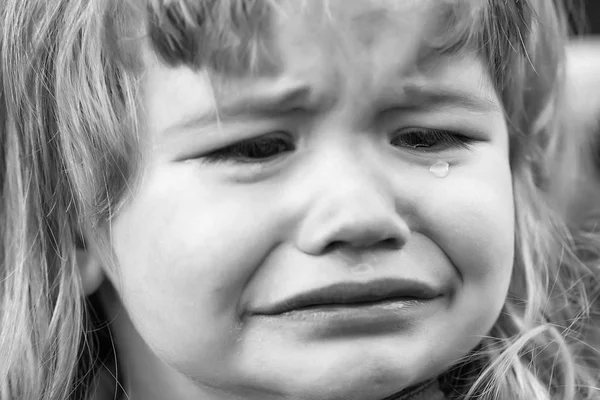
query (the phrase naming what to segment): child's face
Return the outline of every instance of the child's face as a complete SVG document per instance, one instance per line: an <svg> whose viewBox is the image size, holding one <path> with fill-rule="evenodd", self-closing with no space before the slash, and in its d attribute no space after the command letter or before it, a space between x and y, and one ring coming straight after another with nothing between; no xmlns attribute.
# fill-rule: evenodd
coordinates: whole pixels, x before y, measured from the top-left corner
<svg viewBox="0 0 600 400"><path fill-rule="evenodd" d="M109 273L132 324L121 315L114 330L124 349L123 363L130 368L143 368L144 385L205 398L232 398L234 392L245 398L380 398L440 373L475 346L493 325L505 300L513 263L514 218L507 129L499 102L483 64L467 52L453 58L417 60L437 2L427 6L406 6L416 2L331 0L328 8L335 26L316 14L321 2L291 2L274 30L283 66L277 75L231 81L226 86L212 87L204 74L185 68L168 68L149 57L141 93L145 109L145 132L151 143L139 190L111 226L119 269ZM439 160L450 164L448 177L437 176L428 169ZM293 300L315 290L324 290L305 302ZM218 118L213 112L214 95L219 106ZM297 8L303 3L309 4L303 14Z"/></svg>

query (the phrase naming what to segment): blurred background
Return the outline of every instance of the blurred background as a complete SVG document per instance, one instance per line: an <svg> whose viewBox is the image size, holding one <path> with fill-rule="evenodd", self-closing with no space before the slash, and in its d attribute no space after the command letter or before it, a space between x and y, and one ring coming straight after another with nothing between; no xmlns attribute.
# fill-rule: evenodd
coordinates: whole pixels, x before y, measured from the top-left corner
<svg viewBox="0 0 600 400"><path fill-rule="evenodd" d="M588 22L588 26L587 33L590 34L600 35L600 0L585 0L585 11L587 18Z"/></svg>
<svg viewBox="0 0 600 400"><path fill-rule="evenodd" d="M600 0L567 0L567 4L573 5L571 18L573 35L567 50L567 84L565 98L571 116L565 129L562 141L555 149L555 154L551 156L549 170L556 174L552 189L559 204L563 205L569 221L575 226L582 226L600 236L600 166Z"/></svg>

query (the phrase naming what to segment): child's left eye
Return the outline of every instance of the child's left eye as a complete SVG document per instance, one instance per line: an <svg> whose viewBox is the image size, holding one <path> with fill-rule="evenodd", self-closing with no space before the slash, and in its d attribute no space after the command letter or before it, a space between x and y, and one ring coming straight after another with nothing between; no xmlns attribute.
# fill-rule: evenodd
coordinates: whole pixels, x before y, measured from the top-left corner
<svg viewBox="0 0 600 400"><path fill-rule="evenodd" d="M436 152L456 148L460 148L469 149L471 144L476 140L453 132L434 129L409 129L399 131L392 137L391 144L394 146L412 149L412 150L428 152Z"/></svg>

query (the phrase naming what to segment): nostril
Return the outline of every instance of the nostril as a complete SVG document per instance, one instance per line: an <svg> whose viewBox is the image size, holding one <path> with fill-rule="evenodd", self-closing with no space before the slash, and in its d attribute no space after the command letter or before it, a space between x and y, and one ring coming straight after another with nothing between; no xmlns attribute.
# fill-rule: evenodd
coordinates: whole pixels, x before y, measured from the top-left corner
<svg viewBox="0 0 600 400"><path fill-rule="evenodd" d="M342 250L349 247L352 248L358 248L367 247L371 248L375 247L381 250L397 250L403 247L404 243L400 240L395 238L390 238L382 240L369 242L358 243L356 242L348 242L339 240L331 242L325 247L324 252L327 253L331 253Z"/></svg>
<svg viewBox="0 0 600 400"><path fill-rule="evenodd" d="M326 246L324 250L324 253L333 253L342 249L346 244L347 247L347 244L342 241L333 241Z"/></svg>

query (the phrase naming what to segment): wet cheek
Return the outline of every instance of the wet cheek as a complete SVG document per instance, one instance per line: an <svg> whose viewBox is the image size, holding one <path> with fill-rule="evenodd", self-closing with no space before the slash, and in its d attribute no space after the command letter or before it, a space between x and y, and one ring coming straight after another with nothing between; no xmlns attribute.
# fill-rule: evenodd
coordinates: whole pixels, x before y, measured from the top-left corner
<svg viewBox="0 0 600 400"><path fill-rule="evenodd" d="M448 266L457 278L452 287L452 294L448 317L441 322L445 327L439 341L454 341L452 359L463 355L473 348L479 342L482 335L487 335L497 319L506 298L512 272L514 252L514 212L510 176L507 171L506 175L497 176L493 179L482 179L473 173L462 177L455 175L453 181L448 176L448 186L442 189L443 193L437 200L429 202L430 210L425 218L432 231L428 232L429 236L442 249L449 261Z"/></svg>
<svg viewBox="0 0 600 400"><path fill-rule="evenodd" d="M512 269L514 249L514 210L510 178L503 179L500 177L492 180L465 181L463 185L458 181L453 189L445 193L442 207L432 205L431 215L441 225L438 231L438 243L450 259L465 284L474 283L492 285L497 278L507 283Z"/></svg>

